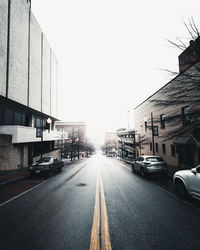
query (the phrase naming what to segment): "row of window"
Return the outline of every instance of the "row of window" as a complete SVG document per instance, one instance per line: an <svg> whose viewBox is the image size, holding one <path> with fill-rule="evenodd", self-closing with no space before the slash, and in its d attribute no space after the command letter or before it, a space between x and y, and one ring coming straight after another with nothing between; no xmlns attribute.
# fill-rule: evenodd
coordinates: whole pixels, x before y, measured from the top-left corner
<svg viewBox="0 0 200 250"><path fill-rule="evenodd" d="M27 114L23 112L18 111L14 111L10 109L6 108L3 108L1 105L0 108L0 125L14 125L29 126L30 116Z"/></svg>
<svg viewBox="0 0 200 250"><path fill-rule="evenodd" d="M182 125L185 126L189 125L190 123L190 107L188 106L186 106L181 109L182 115ZM165 116L166 115L162 114L160 116L160 127L161 129L165 129L165 125L166 119L165 121ZM147 126L147 121L145 121L145 131L147 131L148 125Z"/></svg>
<svg viewBox="0 0 200 250"><path fill-rule="evenodd" d="M128 135L123 135L120 137L127 138L134 138L134 134L128 134L130 135L126 134Z"/></svg>
<svg viewBox="0 0 200 250"><path fill-rule="evenodd" d="M175 149L175 145L171 144L171 156L175 157L175 152L176 154ZM165 154L166 154L166 145L164 144L162 144L162 153ZM158 153L159 151L158 143L155 143L155 152ZM152 151L152 143L150 143L150 151Z"/></svg>
<svg viewBox="0 0 200 250"><path fill-rule="evenodd" d="M16 111L8 108L6 107L0 106L0 125L12 125L27 126L31 127L32 125L32 115L20 111ZM34 117L34 125L35 129L36 127L40 128L41 127L46 128L50 128L48 122L47 124L46 118L44 118L37 116L39 117ZM54 125L52 122L51 124L51 128L53 131L53 127Z"/></svg>

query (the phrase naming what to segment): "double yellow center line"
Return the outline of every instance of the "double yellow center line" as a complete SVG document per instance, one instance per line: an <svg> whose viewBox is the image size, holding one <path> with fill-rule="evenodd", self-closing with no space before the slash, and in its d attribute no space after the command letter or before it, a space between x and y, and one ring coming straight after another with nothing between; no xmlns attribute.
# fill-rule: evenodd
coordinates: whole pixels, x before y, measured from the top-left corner
<svg viewBox="0 0 200 250"><path fill-rule="evenodd" d="M93 222L91 236L90 246L90 250L101 250L99 249L106 250L112 250L110 241L109 230L108 216L107 213L106 204L103 186L101 171L99 169L97 173L96 188L95 204L94 211ZM101 229L101 234L100 235L100 231ZM101 228L100 227L101 224Z"/></svg>

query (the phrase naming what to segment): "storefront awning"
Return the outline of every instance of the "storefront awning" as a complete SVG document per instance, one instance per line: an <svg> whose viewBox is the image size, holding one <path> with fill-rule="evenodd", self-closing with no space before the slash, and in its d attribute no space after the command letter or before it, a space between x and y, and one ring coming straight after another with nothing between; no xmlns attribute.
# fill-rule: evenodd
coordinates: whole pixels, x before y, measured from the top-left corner
<svg viewBox="0 0 200 250"><path fill-rule="evenodd" d="M179 136L181 137L176 137L173 143L175 144L188 145L196 145L196 143L192 136Z"/></svg>

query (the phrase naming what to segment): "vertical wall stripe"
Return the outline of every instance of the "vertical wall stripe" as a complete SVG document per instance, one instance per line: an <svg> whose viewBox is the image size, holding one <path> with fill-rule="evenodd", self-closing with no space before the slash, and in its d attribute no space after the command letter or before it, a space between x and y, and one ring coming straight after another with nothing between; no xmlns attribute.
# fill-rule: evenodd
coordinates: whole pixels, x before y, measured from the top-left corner
<svg viewBox="0 0 200 250"><path fill-rule="evenodd" d="M52 88L51 90L52 86L52 51L50 48L50 115L52 115L52 107L51 109L52 105L52 97L51 99L52 95L52 90L51 92Z"/></svg>
<svg viewBox="0 0 200 250"><path fill-rule="evenodd" d="M6 73L6 97L8 98L9 82L9 67L10 51L10 20L11 4L11 0L8 0L8 15L7 30L7 58Z"/></svg>
<svg viewBox="0 0 200 250"><path fill-rule="evenodd" d="M42 92L43 84L43 33L41 33L41 113L42 111L42 98L43 90Z"/></svg>
<svg viewBox="0 0 200 250"><path fill-rule="evenodd" d="M30 24L31 10L29 6L29 11L28 26L28 81L27 96L27 106L29 106L29 102L30 90Z"/></svg>
<svg viewBox="0 0 200 250"><path fill-rule="evenodd" d="M58 114L58 82L59 80L58 75L59 77L58 70L58 61L56 61L56 94L55 92L56 98L56 104L53 105L56 105L56 114L54 114L57 118Z"/></svg>

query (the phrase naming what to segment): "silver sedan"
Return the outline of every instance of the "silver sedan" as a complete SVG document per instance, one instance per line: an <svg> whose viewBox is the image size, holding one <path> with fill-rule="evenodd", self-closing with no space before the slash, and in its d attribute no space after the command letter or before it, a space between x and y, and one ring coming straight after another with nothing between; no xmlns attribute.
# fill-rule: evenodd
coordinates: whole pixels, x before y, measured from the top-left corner
<svg viewBox="0 0 200 250"><path fill-rule="evenodd" d="M168 168L166 163L160 156L148 155L143 155L139 157L139 158L132 162L132 172L135 173L140 173L142 177L144 177L148 174L160 174L167 178L168 174Z"/></svg>

